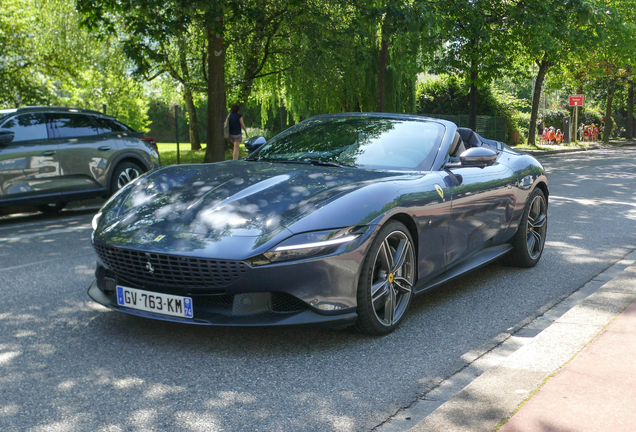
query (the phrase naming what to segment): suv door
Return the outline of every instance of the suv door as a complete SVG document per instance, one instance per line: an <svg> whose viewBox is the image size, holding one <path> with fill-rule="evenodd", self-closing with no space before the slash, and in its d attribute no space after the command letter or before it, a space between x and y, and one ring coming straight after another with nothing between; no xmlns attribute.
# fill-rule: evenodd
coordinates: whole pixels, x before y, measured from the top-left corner
<svg viewBox="0 0 636 432"><path fill-rule="evenodd" d="M26 113L16 115L4 120L0 126L0 131L14 133L13 140L6 145L0 147L0 195L3 201L17 200L45 195L52 196L59 194L59 187L60 169L58 147L57 143L49 139L45 115L41 113Z"/></svg>
<svg viewBox="0 0 636 432"><path fill-rule="evenodd" d="M117 142L107 133L102 132L92 116L86 114L72 113L48 113L51 127L59 147L63 192L72 193L94 192L97 194L108 191L107 178L107 166L117 152Z"/></svg>

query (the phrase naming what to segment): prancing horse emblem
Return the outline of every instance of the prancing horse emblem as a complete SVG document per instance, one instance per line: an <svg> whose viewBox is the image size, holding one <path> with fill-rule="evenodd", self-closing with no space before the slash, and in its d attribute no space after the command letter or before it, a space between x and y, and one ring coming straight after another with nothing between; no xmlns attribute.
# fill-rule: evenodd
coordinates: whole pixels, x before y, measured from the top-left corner
<svg viewBox="0 0 636 432"><path fill-rule="evenodd" d="M435 183L435 188L442 199L443 201L444 197L444 193L443 190L440 185L436 184Z"/></svg>
<svg viewBox="0 0 636 432"><path fill-rule="evenodd" d="M150 254L146 254L148 261L146 265L146 268L150 274L153 274L154 272L154 267L153 267L151 262L150 261Z"/></svg>

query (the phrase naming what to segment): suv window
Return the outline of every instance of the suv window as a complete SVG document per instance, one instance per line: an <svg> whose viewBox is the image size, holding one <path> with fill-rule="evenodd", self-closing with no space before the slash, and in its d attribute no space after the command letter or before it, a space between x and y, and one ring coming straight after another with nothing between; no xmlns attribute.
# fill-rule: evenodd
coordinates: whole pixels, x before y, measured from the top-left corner
<svg viewBox="0 0 636 432"><path fill-rule="evenodd" d="M94 117L94 119L103 133L116 132L127 132L128 130L124 128L121 124L110 119L98 117Z"/></svg>
<svg viewBox="0 0 636 432"><path fill-rule="evenodd" d="M95 136L99 134L97 126L88 115L65 113L51 113L53 114L48 114L51 121L51 128L56 131L56 136L59 138L69 138L89 136Z"/></svg>
<svg viewBox="0 0 636 432"><path fill-rule="evenodd" d="M43 114L37 113L29 113L16 116L5 121L0 130L5 131L9 131L14 133L14 138L12 142L20 142L34 140L40 140L48 138L45 119Z"/></svg>

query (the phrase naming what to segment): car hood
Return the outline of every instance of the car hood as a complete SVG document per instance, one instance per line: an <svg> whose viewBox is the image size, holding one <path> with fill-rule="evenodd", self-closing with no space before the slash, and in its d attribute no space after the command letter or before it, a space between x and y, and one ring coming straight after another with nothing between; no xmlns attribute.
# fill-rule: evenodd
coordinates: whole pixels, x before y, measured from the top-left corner
<svg viewBox="0 0 636 432"><path fill-rule="evenodd" d="M327 167L298 164L240 161L229 161L223 163L202 165L172 166L157 171L140 180L117 209L119 213L115 223L108 223L98 231L98 239L122 245L130 244L133 238L167 235L177 235L212 240L222 237L271 237L341 196L381 180L404 176L400 173L349 168Z"/></svg>

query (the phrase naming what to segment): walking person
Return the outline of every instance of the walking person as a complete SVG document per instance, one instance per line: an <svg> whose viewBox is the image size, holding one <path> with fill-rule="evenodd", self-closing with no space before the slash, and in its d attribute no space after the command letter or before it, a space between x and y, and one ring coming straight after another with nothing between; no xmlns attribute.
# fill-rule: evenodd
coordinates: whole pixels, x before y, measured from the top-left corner
<svg viewBox="0 0 636 432"><path fill-rule="evenodd" d="M543 118L540 118L538 123L537 126L537 131L539 138L540 143L543 144L544 125L544 121Z"/></svg>
<svg viewBox="0 0 636 432"><path fill-rule="evenodd" d="M240 144L242 141L242 133L241 129L245 131L246 138L249 138L242 116L239 112L240 106L237 104L233 104L231 107L231 112L228 117L227 121L229 125L229 139L233 144L233 159L238 159L239 157Z"/></svg>

